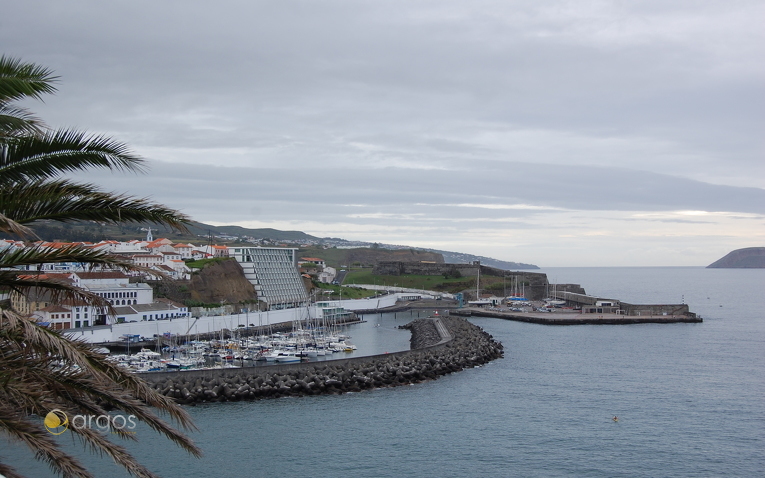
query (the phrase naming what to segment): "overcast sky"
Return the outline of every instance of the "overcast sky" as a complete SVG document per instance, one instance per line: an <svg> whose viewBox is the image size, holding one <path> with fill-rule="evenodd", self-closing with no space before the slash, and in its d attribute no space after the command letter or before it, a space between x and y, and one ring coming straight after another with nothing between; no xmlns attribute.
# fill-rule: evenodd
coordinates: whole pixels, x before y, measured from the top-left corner
<svg viewBox="0 0 765 478"><path fill-rule="evenodd" d="M109 135L127 143L150 163L151 171L143 176L91 173L84 177L111 190L152 197L203 222L304 231L309 234L458 251L547 266L706 265L736 248L765 245L765 94L765 4L762 0L686 1L284 1L26 1L4 2L0 24L1 53L50 67L61 77L58 94L28 105L52 126L66 126Z"/></svg>

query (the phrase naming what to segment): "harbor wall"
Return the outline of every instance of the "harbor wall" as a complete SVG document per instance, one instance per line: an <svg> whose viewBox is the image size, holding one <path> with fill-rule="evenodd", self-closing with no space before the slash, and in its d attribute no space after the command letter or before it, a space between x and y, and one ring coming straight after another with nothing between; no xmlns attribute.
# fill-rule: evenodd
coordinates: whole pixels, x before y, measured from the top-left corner
<svg viewBox="0 0 765 478"><path fill-rule="evenodd" d="M309 312L304 308L299 309L287 309L212 316L190 317L150 321L143 321L70 329L64 332L70 337L101 344L120 341L123 335L138 335L150 340L156 335L161 336L165 334L180 335L203 335L226 330L236 330L241 325L246 328L252 326L264 326L299 320L304 320ZM364 310L374 310L395 305L400 294L390 294L379 298L359 299L352 299L339 301L335 300L331 301L332 307L342 307L349 311ZM311 317L318 317L318 312L312 306Z"/></svg>
<svg viewBox="0 0 765 478"><path fill-rule="evenodd" d="M381 355L317 362L234 369L216 369L140 374L158 392L183 404L242 400L324 394L339 394L375 388L399 386L435 379L443 375L483 364L503 356L503 346L479 327L459 317L445 317L438 319L418 319L402 327L412 331L412 350Z"/></svg>
<svg viewBox="0 0 765 478"><path fill-rule="evenodd" d="M620 308L624 311L625 315L632 316L679 316L696 317L695 313L690 312L688 304L631 304L623 302L620 302Z"/></svg>
<svg viewBox="0 0 765 478"><path fill-rule="evenodd" d="M171 334L176 335L186 335L207 334L225 330L236 330L241 323L246 329L251 323L255 326L275 324L294 320L303 319L306 313L304 309L287 309L278 311L243 313L230 315L197 317L190 317L150 321L142 321L65 330L66 335L72 338L81 339L91 343L103 343L120 341L123 335L137 335L150 339L157 335Z"/></svg>
<svg viewBox="0 0 765 478"><path fill-rule="evenodd" d="M538 324L549 325L622 325L656 323L660 324L681 323L700 323L704 320L692 313L676 315L661 314L651 315L597 314L567 313L563 312L557 313L535 313L502 311L477 308L452 309L449 314L467 317L486 317Z"/></svg>

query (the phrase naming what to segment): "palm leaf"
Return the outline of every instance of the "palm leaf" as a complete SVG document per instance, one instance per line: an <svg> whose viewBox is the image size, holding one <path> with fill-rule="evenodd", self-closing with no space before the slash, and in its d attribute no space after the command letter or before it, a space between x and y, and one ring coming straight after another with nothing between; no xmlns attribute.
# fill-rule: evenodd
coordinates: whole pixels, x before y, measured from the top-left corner
<svg viewBox="0 0 765 478"><path fill-rule="evenodd" d="M156 222L185 232L190 220L184 214L148 200L102 191L95 186L59 179L60 175L94 168L143 173L145 163L122 143L106 137L67 129L50 131L27 110L11 103L27 98L40 99L42 95L56 91L53 84L57 79L48 69L2 55L0 59L0 231L27 238L33 235L27 224L46 219L62 222L86 220L111 223L134 222ZM194 428L189 415L172 400L152 389L139 378L109 362L89 344L65 336L13 311L0 308L0 433L29 446L38 458L64 477L91 477L90 473L72 456L64 452L44 429L39 418L56 407L74 414L85 412L101 414L108 407L129 412L195 456L202 454L189 438L161 419L155 412L165 413L185 430ZM22 249L6 248L0 252L0 289L24 293L42 290L58 301L80 302L112 309L104 299L64 281L55 280L38 273L22 274L18 267L35 267L49 263L75 262L94 267L149 271L107 253L78 245L52 249L41 243ZM155 476L123 449L98 433L87 429L73 431L87 448L108 456L133 475L150 478ZM21 476L16 470L0 462L0 474L13 478ZM113 429L120 438L133 438Z"/></svg>
<svg viewBox="0 0 765 478"><path fill-rule="evenodd" d="M186 225L190 223L190 219L178 211L153 202L146 198L137 198L101 191L91 184L78 184L65 180L39 180L32 182L18 182L5 185L0 191L0 213L22 224L28 224L34 221L47 219L63 222L87 220L117 224L127 222L153 222L160 223L181 231L187 232Z"/></svg>
<svg viewBox="0 0 765 478"><path fill-rule="evenodd" d="M0 231L24 238L33 237L37 237L35 233L31 229L16 222L11 219L0 213Z"/></svg>
<svg viewBox="0 0 765 478"><path fill-rule="evenodd" d="M17 138L7 144L4 153L0 158L0 181L6 182L55 177L63 173L78 171L91 168L140 172L144 171L143 160L131 152L125 144L100 135L90 135L77 131L64 129L44 133L40 135L28 135Z"/></svg>
<svg viewBox="0 0 765 478"><path fill-rule="evenodd" d="M27 110L23 108L9 105L0 101L0 138L4 138L6 142L11 138L26 134L37 134L42 133L44 126L41 121ZM4 152L0 151L0 155L4 155Z"/></svg>
<svg viewBox="0 0 765 478"><path fill-rule="evenodd" d="M0 59L0 100L5 101L27 98L39 99L42 94L54 93L56 89L53 83L57 81L58 77L53 75L52 71L48 69L33 63L22 62L21 60L3 55Z"/></svg>
<svg viewBox="0 0 765 478"><path fill-rule="evenodd" d="M46 433L42 432L40 423L29 420L29 415L46 416L49 411L57 408L72 415L86 413L98 415L105 413L105 405L135 416L195 456L200 456L201 452L187 437L167 424L154 413L151 407L168 414L187 430L193 426L187 413L171 400L150 388L140 379L105 360L104 356L94 350L94 346L81 341L68 339L56 331L41 327L31 321L9 311L0 311L0 419L0 426L7 434L28 445L55 470L65 476L91 476L78 467L77 460L60 451ZM111 457L133 475L145 477L154 476L121 447L91 430L73 430L74 434L93 450ZM57 363L65 366L52 367Z"/></svg>
<svg viewBox="0 0 765 478"><path fill-rule="evenodd" d="M20 413L14 405L0 402L0 430L4 431L6 435L25 444L34 451L37 459L43 461L63 476L68 477L92 478L91 474L73 457L62 451L51 435L27 416Z"/></svg>

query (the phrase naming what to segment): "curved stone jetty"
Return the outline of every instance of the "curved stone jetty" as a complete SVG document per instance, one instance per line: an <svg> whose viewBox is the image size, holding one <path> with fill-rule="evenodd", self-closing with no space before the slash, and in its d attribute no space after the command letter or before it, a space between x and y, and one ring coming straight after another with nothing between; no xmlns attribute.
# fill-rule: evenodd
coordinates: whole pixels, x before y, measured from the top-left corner
<svg viewBox="0 0 765 478"><path fill-rule="evenodd" d="M412 350L387 354L338 360L234 369L220 369L142 374L142 378L156 390L182 404L205 402L252 400L267 398L324 394L339 394L375 388L399 386L435 379L443 375L483 364L503 356L503 346L480 328L459 317L442 317L438 318L417 319L401 328L412 330L411 344Z"/></svg>

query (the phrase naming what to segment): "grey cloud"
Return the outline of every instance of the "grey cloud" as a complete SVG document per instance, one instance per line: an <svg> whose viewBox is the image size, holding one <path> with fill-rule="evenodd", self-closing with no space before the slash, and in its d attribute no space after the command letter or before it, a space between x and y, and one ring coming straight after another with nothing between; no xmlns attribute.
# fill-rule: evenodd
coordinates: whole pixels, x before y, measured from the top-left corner
<svg viewBox="0 0 765 478"><path fill-rule="evenodd" d="M71 126L114 135L154 162L152 174L136 179L96 175L98 180L138 195L147 194L195 215L232 223L250 220L325 221L393 228L398 221L438 228L452 218L495 230L541 227L538 218L558 214L549 210L419 206L415 204L509 203L560 208L570 211L657 211L686 209L764 214L765 164L762 160L764 31L756 20L763 16L762 2L540 2L530 1L250 2L148 1L116 2L30 0L8 4L0 21L0 37L6 54L52 67L62 78L59 95L27 105L52 125ZM352 218L345 204L367 204Z"/></svg>
<svg viewBox="0 0 765 478"><path fill-rule="evenodd" d="M155 163L151 174L145 177L119 177L119 184L138 195L148 195L197 215L210 215L212 211L233 219L238 215L247 220L245 211L258 207L260 218L299 217L306 220L319 217L336 221L347 215L373 212L404 214L420 213L431 218L480 216L488 219L505 218L522 218L548 213L543 209L506 209L431 207L418 204L527 204L572 210L660 211L671 210L736 211L744 213L765 214L765 190L718 186L652 173L589 167L550 167L528 163L476 163L473 170L459 171L382 169L368 170L305 168L299 170L268 168L234 168L179 164ZM108 185L114 176L99 178ZM361 204L369 206L349 208L347 204Z"/></svg>

